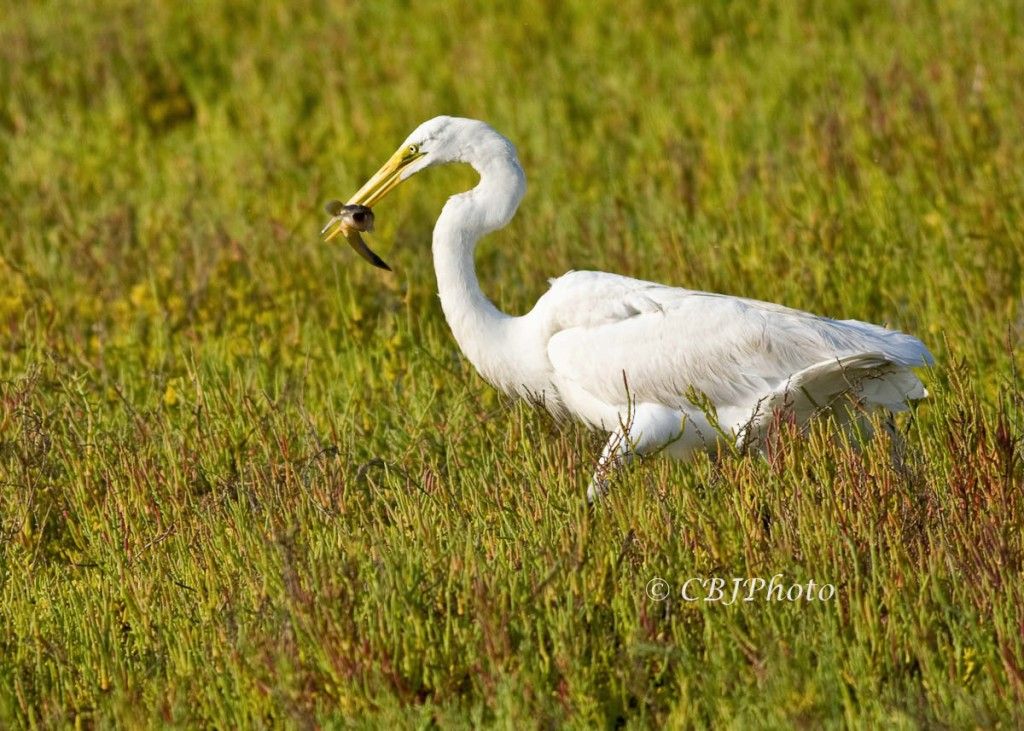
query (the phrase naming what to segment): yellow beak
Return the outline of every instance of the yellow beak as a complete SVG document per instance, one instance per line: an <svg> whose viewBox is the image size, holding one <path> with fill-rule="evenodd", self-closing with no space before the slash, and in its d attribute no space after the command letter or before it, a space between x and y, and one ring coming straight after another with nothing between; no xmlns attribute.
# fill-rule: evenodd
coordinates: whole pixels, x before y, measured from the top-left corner
<svg viewBox="0 0 1024 731"><path fill-rule="evenodd" d="M394 153L389 159L349 200L346 205L362 205L371 208L402 182L401 172L410 164L424 155L416 146L404 146ZM358 231L348 230L343 224L341 218L336 216L324 227L321 234L326 242L343 233L347 241L358 253L376 266L386 269L390 269L362 240Z"/></svg>
<svg viewBox="0 0 1024 731"><path fill-rule="evenodd" d="M347 203L367 206L371 208L402 182L401 172L410 164L424 155L416 146L402 147L393 154L389 160L353 195Z"/></svg>

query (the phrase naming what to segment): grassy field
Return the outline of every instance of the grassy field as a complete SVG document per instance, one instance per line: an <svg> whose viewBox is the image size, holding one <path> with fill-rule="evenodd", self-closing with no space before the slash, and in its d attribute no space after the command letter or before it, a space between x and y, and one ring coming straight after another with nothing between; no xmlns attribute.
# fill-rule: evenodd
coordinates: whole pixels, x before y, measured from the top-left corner
<svg viewBox="0 0 1024 731"><path fill-rule="evenodd" d="M1024 6L1016 2L644 3L631 0L502 3L474 9L440 1L340 3L304 0L286 3L2 3L0 58L0 726L205 726L678 727L964 727L1024 724L1024 410L1019 353L1024 331ZM525 313L553 275L589 267L887 324L921 336L938 358L924 377L933 396L901 421L907 456L895 466L883 442L859 452L819 431L808 440L784 440L767 461L726 455L687 466L650 459L619 477L609 500L589 513L582 498L602 437L500 399L462 359L440 313L429 256L430 227L445 197L473 183L471 170L430 171L380 205L373 244L397 272L374 271L345 247L318 241L324 200L348 196L419 122L442 112L486 119L516 142L531 185L516 222L484 243L477 260L484 288L505 311ZM678 589L688 577L772 577L836 585L832 602L685 603ZM644 589L657 576L672 588L670 599L655 602Z"/></svg>

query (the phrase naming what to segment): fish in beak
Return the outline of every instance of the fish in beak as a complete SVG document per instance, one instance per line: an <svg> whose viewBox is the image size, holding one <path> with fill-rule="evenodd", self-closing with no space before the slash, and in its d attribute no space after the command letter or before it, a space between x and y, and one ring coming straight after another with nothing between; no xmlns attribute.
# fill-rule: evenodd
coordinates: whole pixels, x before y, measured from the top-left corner
<svg viewBox="0 0 1024 731"><path fill-rule="evenodd" d="M363 242L360 232L372 231L374 216L371 208L402 182L404 172L409 165L424 155L417 145L407 145L399 149L352 197L345 205L335 200L327 204L326 210L332 217L320 233L327 242L339 235L343 235L351 246L365 259L375 266L390 271L390 267Z"/></svg>
<svg viewBox="0 0 1024 731"><path fill-rule="evenodd" d="M325 241L329 241L339 235L343 236L353 249L374 266L390 271L390 267L374 252L367 245L362 238L361 233L373 231L374 215L371 209L365 205L343 204L335 199L326 204L325 209L332 217L321 231Z"/></svg>

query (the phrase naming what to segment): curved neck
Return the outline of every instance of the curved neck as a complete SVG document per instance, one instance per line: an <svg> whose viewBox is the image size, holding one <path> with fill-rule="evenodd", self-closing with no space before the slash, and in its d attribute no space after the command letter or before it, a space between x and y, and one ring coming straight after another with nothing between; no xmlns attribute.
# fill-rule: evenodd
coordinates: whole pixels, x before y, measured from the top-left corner
<svg viewBox="0 0 1024 731"><path fill-rule="evenodd" d="M525 191L525 175L513 155L495 155L482 160L468 160L480 175L480 182L472 190L449 199L436 223L433 234L432 251L441 304L447 321L460 347L480 373L492 382L502 361L501 355L506 344L507 325L513 318L499 310L482 292L475 271L474 255L477 242L482 236L505 226L514 214Z"/></svg>

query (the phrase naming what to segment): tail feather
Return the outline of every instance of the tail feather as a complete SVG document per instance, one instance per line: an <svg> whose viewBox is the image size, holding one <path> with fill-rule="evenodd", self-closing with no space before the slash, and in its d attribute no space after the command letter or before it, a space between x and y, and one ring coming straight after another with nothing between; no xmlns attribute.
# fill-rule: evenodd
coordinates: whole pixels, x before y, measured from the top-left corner
<svg viewBox="0 0 1024 731"><path fill-rule="evenodd" d="M863 353L822 362L798 372L757 404L747 422L740 430L740 443L748 446L762 441L777 411L784 411L802 426L814 417L825 414L835 414L843 424L848 421L850 409L865 411L882 408L892 411L906 411L910 401L926 398L927 390L909 366L919 366L933 362L931 355L919 340L904 336L918 345L898 354L887 348L885 352Z"/></svg>
<svg viewBox="0 0 1024 731"><path fill-rule="evenodd" d="M909 367L925 367L934 365L935 359L923 342L913 336L870 323L854 320L843 320L843 324L859 333L863 352L869 355L880 355L893 364Z"/></svg>

